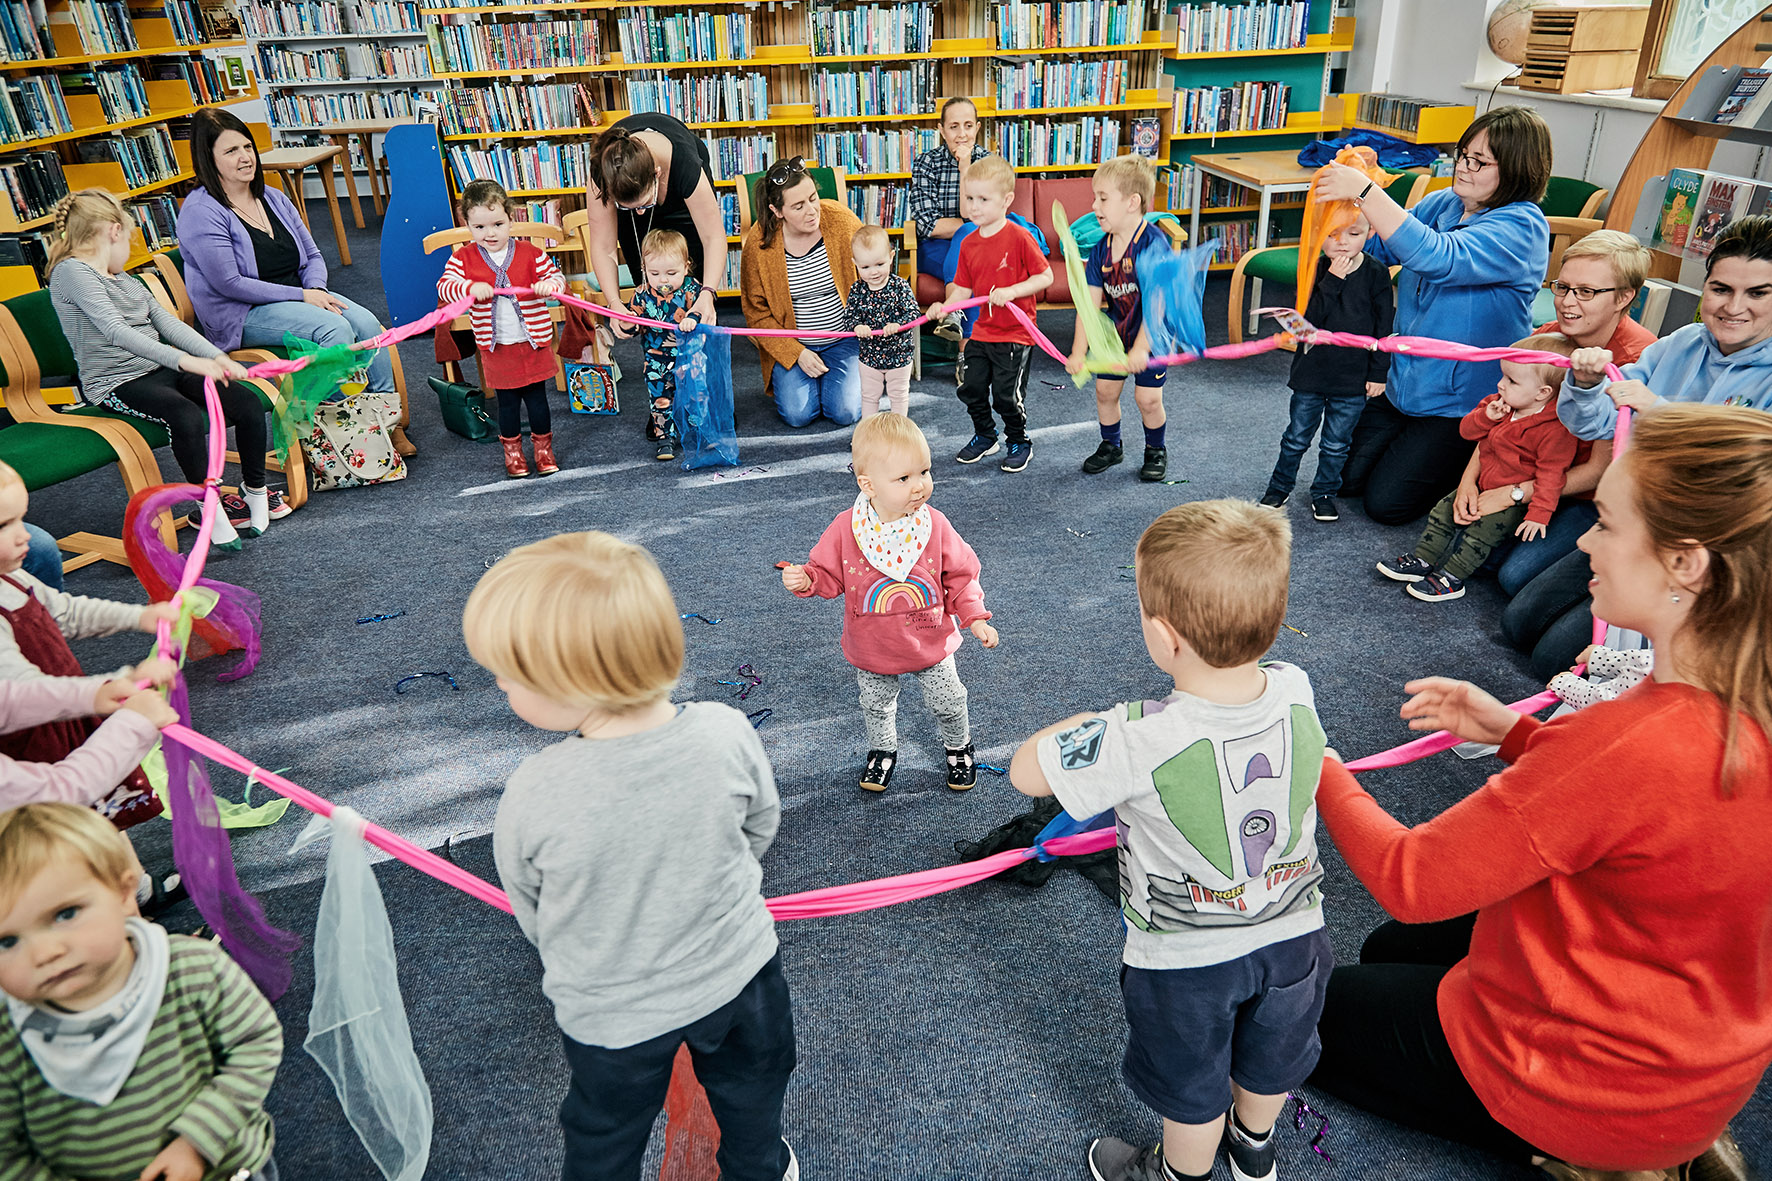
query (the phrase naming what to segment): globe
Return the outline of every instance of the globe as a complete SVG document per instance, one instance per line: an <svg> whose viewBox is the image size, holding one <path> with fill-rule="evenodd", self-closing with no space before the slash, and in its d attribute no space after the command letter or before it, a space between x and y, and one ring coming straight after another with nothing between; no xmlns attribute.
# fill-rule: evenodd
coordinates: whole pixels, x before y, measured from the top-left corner
<svg viewBox="0 0 1772 1181"><path fill-rule="evenodd" d="M1490 49L1499 59L1518 66L1524 62L1532 10L1552 4L1556 0L1501 0L1488 18L1487 37Z"/></svg>

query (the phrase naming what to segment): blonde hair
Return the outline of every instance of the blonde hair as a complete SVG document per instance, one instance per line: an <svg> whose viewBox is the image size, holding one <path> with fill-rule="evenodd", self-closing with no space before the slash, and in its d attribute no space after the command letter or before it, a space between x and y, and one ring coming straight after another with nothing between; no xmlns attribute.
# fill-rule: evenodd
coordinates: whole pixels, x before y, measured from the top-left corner
<svg viewBox="0 0 1772 1181"><path fill-rule="evenodd" d="M681 674L685 638L671 591L649 551L598 531L562 534L512 550L481 578L464 607L463 631L471 656L485 668L558 704L620 712L648 705L666 697Z"/></svg>
<svg viewBox="0 0 1772 1181"><path fill-rule="evenodd" d="M1110 186L1123 195L1140 197L1143 213L1150 213L1153 207L1156 182L1155 171L1151 161L1140 155L1130 154L1115 157L1102 164L1093 175L1096 180Z"/></svg>
<svg viewBox="0 0 1772 1181"><path fill-rule="evenodd" d="M915 422L905 415L891 412L871 415L861 420L852 434L851 447L853 466L857 474L870 474L873 464L889 453L899 450L906 450L928 454L929 448L925 437Z"/></svg>
<svg viewBox="0 0 1772 1181"><path fill-rule="evenodd" d="M1284 514L1244 501L1224 499L1187 503L1167 510L1142 534L1136 550L1136 580L1143 614L1167 622L1211 667L1226 668L1255 661L1272 646L1282 625L1287 605L1291 534Z"/></svg>
<svg viewBox="0 0 1772 1181"><path fill-rule="evenodd" d="M851 247L852 255L857 251L864 249L885 251L890 256L894 251L894 244L883 227L876 225L863 225L857 229L852 237Z"/></svg>
<svg viewBox="0 0 1772 1181"><path fill-rule="evenodd" d="M1647 278L1652 254L1633 235L1619 230L1602 229L1594 231L1567 247L1562 256L1563 263L1575 258L1588 257L1603 259L1610 267L1619 286L1637 290L1642 288Z"/></svg>
<svg viewBox="0 0 1772 1181"><path fill-rule="evenodd" d="M55 205L52 240L48 250L44 276L46 280L57 265L85 246L109 225L131 226L131 218L116 195L102 188L88 188L65 196Z"/></svg>
<svg viewBox="0 0 1772 1181"><path fill-rule="evenodd" d="M1636 485L1636 505L1656 549L1663 554L1702 545L1710 559L1705 585L1698 591L1684 626L1692 640L1686 664L1693 682L1721 698L1728 716L1721 786L1726 795L1745 769L1738 743L1741 715L1745 714L1772 740L1772 415L1743 406L1667 405L1638 418L1623 458Z"/></svg>
<svg viewBox="0 0 1772 1181"><path fill-rule="evenodd" d="M32 881L50 865L64 861L79 861L103 884L121 887L127 874L137 863L126 839L111 823L90 808L64 803L39 803L25 805L0 814L0 912L8 911Z"/></svg>
<svg viewBox="0 0 1772 1181"><path fill-rule="evenodd" d="M659 256L670 255L686 264L690 262L691 257L687 241L682 233L664 228L648 232L641 244L641 260L643 265L646 260Z"/></svg>
<svg viewBox="0 0 1772 1181"><path fill-rule="evenodd" d="M962 183L981 183L995 186L1000 192L1013 192L1016 182L1015 170L1001 155L987 155L976 160L966 167L962 177Z"/></svg>
<svg viewBox="0 0 1772 1181"><path fill-rule="evenodd" d="M19 472L5 461L0 461L0 489L15 483L21 486L25 486L25 482Z"/></svg>
<svg viewBox="0 0 1772 1181"><path fill-rule="evenodd" d="M1510 346L1517 349L1554 353L1566 357L1572 356L1576 346L1573 341L1558 333L1543 333L1527 337ZM1569 368L1549 363L1526 363L1525 367L1533 370L1541 384L1556 389L1561 386Z"/></svg>

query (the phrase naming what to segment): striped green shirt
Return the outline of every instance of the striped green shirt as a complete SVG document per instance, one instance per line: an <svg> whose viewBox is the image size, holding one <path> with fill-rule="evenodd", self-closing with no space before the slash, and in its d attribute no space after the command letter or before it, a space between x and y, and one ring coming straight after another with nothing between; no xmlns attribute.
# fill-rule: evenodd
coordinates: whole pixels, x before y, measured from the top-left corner
<svg viewBox="0 0 1772 1181"><path fill-rule="evenodd" d="M245 974L217 944L175 934L170 937L170 966L162 1003L137 1064L115 1100L102 1108L53 1090L38 1071L7 1016L0 1039L0 1181L135 1181L147 1164L175 1137L186 1137L212 1166L204 1181L225 1181L241 1168L258 1169L271 1154L274 1129L263 1104L282 1057L283 1035L271 1006Z"/></svg>

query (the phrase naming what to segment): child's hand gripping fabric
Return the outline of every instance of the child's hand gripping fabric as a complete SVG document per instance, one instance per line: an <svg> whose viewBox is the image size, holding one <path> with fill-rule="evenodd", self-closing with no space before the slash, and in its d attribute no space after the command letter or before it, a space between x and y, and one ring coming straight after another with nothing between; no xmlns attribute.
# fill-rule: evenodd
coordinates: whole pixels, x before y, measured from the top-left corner
<svg viewBox="0 0 1772 1181"><path fill-rule="evenodd" d="M785 588L796 595L804 595L812 589L813 581L803 565L788 564L782 567L782 581Z"/></svg>

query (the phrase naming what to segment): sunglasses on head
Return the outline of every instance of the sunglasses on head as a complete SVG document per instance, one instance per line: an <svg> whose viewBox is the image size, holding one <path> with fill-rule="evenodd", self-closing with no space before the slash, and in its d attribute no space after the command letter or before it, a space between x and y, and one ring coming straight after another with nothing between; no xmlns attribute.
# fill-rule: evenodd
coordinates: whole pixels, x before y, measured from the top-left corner
<svg viewBox="0 0 1772 1181"><path fill-rule="evenodd" d="M770 167L765 174L766 182L775 188L785 188L806 173L806 166L802 156L797 155L786 160L780 161Z"/></svg>

